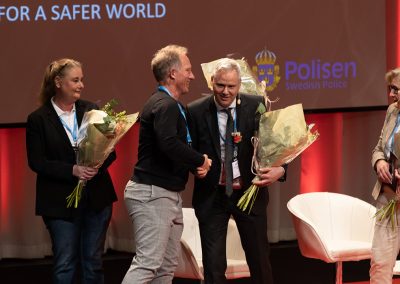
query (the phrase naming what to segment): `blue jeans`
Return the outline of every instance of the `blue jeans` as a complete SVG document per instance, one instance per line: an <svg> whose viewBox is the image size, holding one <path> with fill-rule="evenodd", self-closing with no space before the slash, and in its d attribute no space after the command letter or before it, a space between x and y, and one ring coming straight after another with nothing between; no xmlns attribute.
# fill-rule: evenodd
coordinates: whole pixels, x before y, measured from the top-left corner
<svg viewBox="0 0 400 284"><path fill-rule="evenodd" d="M74 283L77 267L80 262L82 271L81 284L89 284L87 283L99 284L104 283L104 279L102 263L102 256L107 230L112 212L112 204L100 211L96 211L85 208L80 216L73 218L65 219L42 217L50 234L52 242L52 248L54 257L53 276L53 283L58 284L65 284Z"/></svg>

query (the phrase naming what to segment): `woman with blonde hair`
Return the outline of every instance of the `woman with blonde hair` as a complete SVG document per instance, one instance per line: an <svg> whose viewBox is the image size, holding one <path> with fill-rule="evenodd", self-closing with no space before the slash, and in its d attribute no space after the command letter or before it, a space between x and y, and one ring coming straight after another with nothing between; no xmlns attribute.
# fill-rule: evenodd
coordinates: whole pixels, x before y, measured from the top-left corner
<svg viewBox="0 0 400 284"><path fill-rule="evenodd" d="M97 108L95 104L81 99L81 94L84 88L83 79L82 64L75 60L66 58L52 62L46 68L40 92L41 106L29 115L27 120L26 139L28 162L31 169L37 174L36 189L36 214L42 217L51 237L54 258L53 283L74 283L79 262L81 266L81 283L104 283L101 258L104 247L106 233L112 212L112 203L117 199L110 175L107 170L108 166L117 158L115 152L111 154L100 169L76 165L76 155L77 139L80 125L85 112ZM67 208L66 198L71 194L79 180L87 180L86 186L82 192L82 196L78 207Z"/></svg>
<svg viewBox="0 0 400 284"><path fill-rule="evenodd" d="M385 77L390 95L394 102L388 106L383 127L377 144L372 153L372 165L377 175L377 181L373 190L372 195L377 202L376 206L378 210L384 207L393 199L400 194L398 181L400 177L396 164L397 159L394 154L394 134L399 132L400 128L400 117L399 113L400 105L400 67L388 72ZM372 253L370 273L370 284L387 284L392 283L393 270L400 247L400 228L398 224L392 224L390 218L376 218L372 248ZM396 213L397 217L396 222L400 216L398 209Z"/></svg>

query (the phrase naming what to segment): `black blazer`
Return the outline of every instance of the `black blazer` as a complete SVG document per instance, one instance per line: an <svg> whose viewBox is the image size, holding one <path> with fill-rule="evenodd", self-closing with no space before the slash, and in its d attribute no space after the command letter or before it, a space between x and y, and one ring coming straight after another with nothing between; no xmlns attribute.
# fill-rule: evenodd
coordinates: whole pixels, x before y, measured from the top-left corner
<svg viewBox="0 0 400 284"><path fill-rule="evenodd" d="M73 190L79 181L72 173L74 164L76 164L75 154L65 130L59 119L57 114L50 101L48 102L29 115L27 120L26 137L26 144L28 160L28 164L33 171L37 173L36 188L36 214L44 216L60 218L66 218L78 215L80 210L66 207L66 198ZM96 210L99 210L117 200L111 178L106 168L117 158L115 152L112 152L99 170L98 174L89 181L84 189L88 206ZM75 103L78 125L80 125L83 117L84 112L98 108L95 104L83 100L79 100Z"/></svg>
<svg viewBox="0 0 400 284"><path fill-rule="evenodd" d="M215 196L221 169L220 136L218 128L217 115L217 111L213 96L211 95L192 102L188 106L190 129L193 141L193 147L201 153L205 153L213 160L212 167L204 179L195 179L193 198L193 206L202 219L202 211L204 214L203 218L207 219L207 214ZM245 191L252 183L254 176L251 171L251 163L253 152L253 147L251 143L251 138L257 130L260 116L255 113L260 103L263 103L263 98L260 96L240 94L241 103L236 106L237 120L237 126L242 136L242 140L238 145L238 155L239 167L243 184L242 190L235 190L231 197L235 203L238 201ZM266 207L268 200L268 192L263 188L260 189L252 210L252 214L265 213Z"/></svg>

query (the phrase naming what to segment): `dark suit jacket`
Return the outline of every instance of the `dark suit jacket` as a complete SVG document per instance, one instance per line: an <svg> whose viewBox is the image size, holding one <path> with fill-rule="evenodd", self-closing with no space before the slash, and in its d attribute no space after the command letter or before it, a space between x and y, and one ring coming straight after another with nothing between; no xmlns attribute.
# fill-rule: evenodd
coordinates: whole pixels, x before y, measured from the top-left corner
<svg viewBox="0 0 400 284"><path fill-rule="evenodd" d="M207 218L207 214L215 196L221 169L221 156L219 134L217 118L217 111L213 96L210 95L190 103L188 106L190 129L193 141L193 146L198 152L206 154L213 160L212 167L204 179L195 179L193 198L193 207L195 208L199 218ZM242 190L235 190L231 197L236 203L240 198L244 192L252 183L254 176L251 171L251 163L253 152L253 147L251 143L251 138L255 133L258 128L259 116L256 111L260 103L263 103L263 98L259 96L240 94L241 104L236 106L237 120L237 126L242 136L242 140L238 145L238 155L239 167L243 184ZM256 214L261 213L265 214L265 210L268 196L268 192L264 189L260 189L252 210Z"/></svg>
<svg viewBox="0 0 400 284"><path fill-rule="evenodd" d="M28 159L28 164L33 171L37 173L36 188L36 214L44 216L60 218L67 218L79 214L79 210L72 208L66 208L66 198L73 190L79 181L72 173L74 164L76 164L75 154L66 132L55 111L50 101L48 102L29 115L27 120L26 139L26 143ZM111 178L106 168L117 158L114 151L106 160L96 176L88 182L84 189L88 206L96 210L99 210L112 203L117 199L112 182ZM80 125L83 117L84 112L98 108L95 104L83 100L79 100L75 103L78 125Z"/></svg>

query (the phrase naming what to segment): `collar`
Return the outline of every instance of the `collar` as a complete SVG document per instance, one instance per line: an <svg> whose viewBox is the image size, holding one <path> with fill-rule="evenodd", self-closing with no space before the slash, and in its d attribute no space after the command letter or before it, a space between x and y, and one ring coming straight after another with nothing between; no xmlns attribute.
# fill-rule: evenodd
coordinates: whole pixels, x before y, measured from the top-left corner
<svg viewBox="0 0 400 284"><path fill-rule="evenodd" d="M64 111L57 106L54 101L54 97L51 98L51 103L56 112L59 117L65 115L69 115L75 112L76 112L75 102L72 109L70 112L66 111Z"/></svg>
<svg viewBox="0 0 400 284"><path fill-rule="evenodd" d="M180 96L176 97L175 96L167 86L163 85L159 85L157 89L160 91L167 93L171 98L177 101L179 101L179 97Z"/></svg>
<svg viewBox="0 0 400 284"><path fill-rule="evenodd" d="M215 99L215 96L213 97L215 105L217 109L217 111L222 111L220 110L227 109L219 105ZM237 108L236 107L236 99L235 99L228 108L233 109Z"/></svg>

